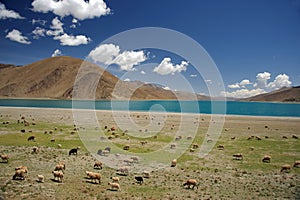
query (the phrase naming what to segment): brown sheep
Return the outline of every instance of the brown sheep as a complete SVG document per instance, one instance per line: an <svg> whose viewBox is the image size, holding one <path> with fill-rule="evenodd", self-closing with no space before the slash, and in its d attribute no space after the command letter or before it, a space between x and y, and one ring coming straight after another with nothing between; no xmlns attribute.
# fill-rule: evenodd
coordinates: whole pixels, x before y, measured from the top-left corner
<svg viewBox="0 0 300 200"><path fill-rule="evenodd" d="M263 159L262 158L262 162L270 163L271 157L270 155L265 155Z"/></svg>
<svg viewBox="0 0 300 200"><path fill-rule="evenodd" d="M66 168L65 163L60 163L56 165L54 171L64 171Z"/></svg>
<svg viewBox="0 0 300 200"><path fill-rule="evenodd" d="M102 169L102 162L98 161L96 161L94 165L94 169Z"/></svg>
<svg viewBox="0 0 300 200"><path fill-rule="evenodd" d="M4 162L8 163L9 157L7 154L3 154L0 156L2 160L2 162Z"/></svg>
<svg viewBox="0 0 300 200"><path fill-rule="evenodd" d="M288 164L283 164L285 165L282 165L280 173L281 172L289 172L291 170L291 166Z"/></svg>
<svg viewBox="0 0 300 200"><path fill-rule="evenodd" d="M300 160L296 160L298 161L295 161L293 167L299 168L300 166Z"/></svg>
<svg viewBox="0 0 300 200"><path fill-rule="evenodd" d="M118 183L110 182L107 184L111 186L111 190L118 190L116 191L120 190L120 185Z"/></svg>
<svg viewBox="0 0 300 200"><path fill-rule="evenodd" d="M24 170L20 169L16 170L15 169L15 173L12 179L15 180L25 180L26 172Z"/></svg>
<svg viewBox="0 0 300 200"><path fill-rule="evenodd" d="M29 172L28 171L28 168L25 166L18 166L20 167L16 167L15 170L15 171L20 170L21 170L25 173Z"/></svg>
<svg viewBox="0 0 300 200"><path fill-rule="evenodd" d="M198 190L198 184L196 180L194 179L188 179L183 185L184 187L187 186L187 189L194 189L194 187L197 187ZM189 187L193 186L192 187L192 188Z"/></svg>
<svg viewBox="0 0 300 200"><path fill-rule="evenodd" d="M90 178L94 183L94 180L96 184L97 183L97 179L99 184L101 183L101 174L99 173L97 173L86 171L86 173L89 179Z"/></svg>
<svg viewBox="0 0 300 200"><path fill-rule="evenodd" d="M62 182L64 176L63 172L59 171L52 171L52 173L54 176L54 180L57 180L58 182Z"/></svg>
<svg viewBox="0 0 300 200"><path fill-rule="evenodd" d="M111 178L114 184L115 183L119 183L119 179L120 181L119 177L111 177Z"/></svg>

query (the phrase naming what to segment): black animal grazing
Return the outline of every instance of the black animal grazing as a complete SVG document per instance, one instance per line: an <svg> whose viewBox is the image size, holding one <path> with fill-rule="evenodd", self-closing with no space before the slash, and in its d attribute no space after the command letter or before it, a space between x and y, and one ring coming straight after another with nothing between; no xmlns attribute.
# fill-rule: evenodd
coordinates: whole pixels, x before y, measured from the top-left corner
<svg viewBox="0 0 300 200"><path fill-rule="evenodd" d="M28 141L35 141L35 136L30 136L29 138L28 136Z"/></svg>
<svg viewBox="0 0 300 200"><path fill-rule="evenodd" d="M69 151L69 156L72 155L77 155L77 152L79 148L77 147L78 148L74 148Z"/></svg>
<svg viewBox="0 0 300 200"><path fill-rule="evenodd" d="M136 179L137 183L142 184L143 182L143 177L139 176L135 176L135 181Z"/></svg>
<svg viewBox="0 0 300 200"><path fill-rule="evenodd" d="M104 150L108 151L110 153L111 152L111 148L110 147L106 147Z"/></svg>

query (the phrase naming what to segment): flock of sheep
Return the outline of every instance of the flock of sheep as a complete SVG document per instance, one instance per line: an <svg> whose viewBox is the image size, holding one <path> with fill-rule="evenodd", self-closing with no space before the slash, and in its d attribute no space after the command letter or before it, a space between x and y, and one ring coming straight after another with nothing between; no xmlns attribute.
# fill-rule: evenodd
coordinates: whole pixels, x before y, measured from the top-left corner
<svg viewBox="0 0 300 200"><path fill-rule="evenodd" d="M101 184L102 174L98 171L103 169L103 165L100 161L96 161L92 167L98 172L85 171L86 177L93 183L97 184ZM64 174L66 167L65 163L62 162L57 164L52 172L53 176L53 181L59 182L63 182ZM127 166L120 167L116 173L117 175L128 176L130 168L128 167L135 162L139 161L137 157L132 157L128 160L124 160ZM15 173L12 178L14 180L25 180L28 169L26 166L19 166L15 168ZM117 191L121 189L120 184L120 180L118 176L114 176L109 178L113 181L107 183L109 184L111 190ZM188 179L183 184L184 187L191 189L198 188L199 184L196 179ZM135 181L140 184L142 184L145 178L150 178L150 171L144 171L142 176L134 176ZM290 164L284 164L281 168L280 172L290 171L292 167ZM110 148L108 147L97 153L104 156L110 153ZM243 156L240 152L232 155L235 160L243 160ZM266 155L262 158L262 162L269 163L271 162L271 155ZM68 154L70 156L78 154L79 147L70 150ZM6 154L2 154L1 157L2 162L8 162L10 157ZM42 183L45 181L45 177L39 173L37 176L37 181ZM191 145L190 152L193 152L200 147L195 143ZM170 164L171 167L176 167L177 163L177 159L173 159ZM293 167L300 168L300 160L294 162ZM260 136L249 136L248 140L256 139L261 140ZM39 153L39 148L34 146L32 149L32 153ZM27 138L27 141L34 141L36 140L35 136L31 136ZM220 150L225 150L225 145L219 145L216 147ZM130 145L125 145L122 150L130 150ZM171 144L170 147L172 149L176 148L176 144ZM24 120L26 126L28 122L25 121L25 118L22 117L21 120ZM174 139L175 141L183 139L179 137ZM297 136L293 135L294 140L299 138ZM142 145L144 145L148 141L143 141ZM114 131L112 127L110 131ZM283 138L287 138L284 135ZM232 138L233 140L236 138Z"/></svg>

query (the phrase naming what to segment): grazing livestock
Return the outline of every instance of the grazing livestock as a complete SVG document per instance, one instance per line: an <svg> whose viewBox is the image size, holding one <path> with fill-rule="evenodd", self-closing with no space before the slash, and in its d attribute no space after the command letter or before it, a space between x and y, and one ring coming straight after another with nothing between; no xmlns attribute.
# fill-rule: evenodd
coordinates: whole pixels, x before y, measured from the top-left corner
<svg viewBox="0 0 300 200"><path fill-rule="evenodd" d="M298 136L297 136L293 134L292 137L294 139L298 139Z"/></svg>
<svg viewBox="0 0 300 200"><path fill-rule="evenodd" d="M194 179L188 179L183 185L185 187L186 185L188 190L189 189L194 189L194 187L197 187L198 190L198 184L196 180ZM192 188L191 187L192 185Z"/></svg>
<svg viewBox="0 0 300 200"><path fill-rule="evenodd" d="M20 167L16 167L15 170L15 171L20 170L24 171L26 174L28 172L28 168L25 166L18 166Z"/></svg>
<svg viewBox="0 0 300 200"><path fill-rule="evenodd" d="M76 147L78 148L74 148L69 151L69 156L72 155L77 155L77 153L80 148L81 147Z"/></svg>
<svg viewBox="0 0 300 200"><path fill-rule="evenodd" d="M37 175L37 182L43 183L44 181L44 176L42 175Z"/></svg>
<svg viewBox="0 0 300 200"><path fill-rule="evenodd" d="M220 150L224 150L225 146L223 145L219 145L216 147Z"/></svg>
<svg viewBox="0 0 300 200"><path fill-rule="evenodd" d="M65 164L66 163L60 163L56 165L54 171L64 171L66 169Z"/></svg>
<svg viewBox="0 0 300 200"><path fill-rule="evenodd" d="M237 160L243 160L243 155L241 153L237 153L233 155L233 158Z"/></svg>
<svg viewBox="0 0 300 200"><path fill-rule="evenodd" d="M26 172L24 170L20 169L16 170L15 169L15 173L12 179L15 180L25 180Z"/></svg>
<svg viewBox="0 0 300 200"><path fill-rule="evenodd" d="M195 152L195 149L194 148L190 148L190 152Z"/></svg>
<svg viewBox="0 0 300 200"><path fill-rule="evenodd" d="M286 136L282 136L283 139L288 139L288 137Z"/></svg>
<svg viewBox="0 0 300 200"><path fill-rule="evenodd" d="M129 145L125 145L123 148L123 150L129 150L130 146Z"/></svg>
<svg viewBox="0 0 300 200"><path fill-rule="evenodd" d="M198 149L199 147L199 145L195 143L195 144L192 145L193 150L194 149Z"/></svg>
<svg viewBox="0 0 300 200"><path fill-rule="evenodd" d="M282 165L280 173L281 172L289 172L291 170L291 166L288 164L283 164L285 165Z"/></svg>
<svg viewBox="0 0 300 200"><path fill-rule="evenodd" d="M300 166L300 160L296 160L298 161L295 161L293 167L299 168Z"/></svg>
<svg viewBox="0 0 300 200"><path fill-rule="evenodd" d="M176 144L171 144L170 149L175 149L176 148Z"/></svg>
<svg viewBox="0 0 300 200"><path fill-rule="evenodd" d="M148 171L143 171L143 177L146 178L150 178L150 172Z"/></svg>
<svg viewBox="0 0 300 200"><path fill-rule="evenodd" d="M99 184L101 183L101 174L99 173L97 173L86 171L86 174L88 177L89 178L94 182L94 180L96 184L97 183L97 179Z"/></svg>
<svg viewBox="0 0 300 200"><path fill-rule="evenodd" d="M174 158L171 162L171 167L176 167L177 163L177 160L175 159Z"/></svg>
<svg viewBox="0 0 300 200"><path fill-rule="evenodd" d="M63 172L59 171L52 171L52 173L54 176L54 180L57 180L58 182L62 182L64 176Z"/></svg>
<svg viewBox="0 0 300 200"><path fill-rule="evenodd" d="M177 136L175 139L175 141L178 141L182 139L182 136Z"/></svg>
<svg viewBox="0 0 300 200"><path fill-rule="evenodd" d="M258 140L261 140L261 137L258 136L254 137Z"/></svg>
<svg viewBox="0 0 300 200"><path fill-rule="evenodd" d="M134 163L138 163L139 161L139 157L135 156L133 156L132 155L131 160L133 160Z"/></svg>
<svg viewBox="0 0 300 200"><path fill-rule="evenodd" d="M3 162L4 162L8 163L9 157L7 154L3 154L0 156L2 161Z"/></svg>
<svg viewBox="0 0 300 200"><path fill-rule="evenodd" d="M35 141L35 136L30 136L30 138L29 136L27 140L30 141Z"/></svg>
<svg viewBox="0 0 300 200"><path fill-rule="evenodd" d="M111 150L111 147L105 147L104 151L105 150L108 151L110 154Z"/></svg>
<svg viewBox="0 0 300 200"><path fill-rule="evenodd" d="M39 152L39 148L35 146L32 148L32 153L38 153Z"/></svg>
<svg viewBox="0 0 300 200"><path fill-rule="evenodd" d="M102 169L102 162L98 161L96 161L94 165L94 169Z"/></svg>
<svg viewBox="0 0 300 200"><path fill-rule="evenodd" d="M111 190L116 190L116 191L120 190L120 185L118 183L110 182L107 184L111 186Z"/></svg>
<svg viewBox="0 0 300 200"><path fill-rule="evenodd" d="M118 167L117 172L118 174L126 176L129 175L129 167L127 166L123 166L119 168Z"/></svg>
<svg viewBox="0 0 300 200"><path fill-rule="evenodd" d="M120 181L119 177L111 177L111 178L114 184L115 183L119 183L119 179Z"/></svg>
<svg viewBox="0 0 300 200"><path fill-rule="evenodd" d="M143 182L143 177L141 176L135 176L135 179L137 183L142 184Z"/></svg>
<svg viewBox="0 0 300 200"><path fill-rule="evenodd" d="M270 155L265 155L263 159L262 158L262 162L270 163L271 157Z"/></svg>

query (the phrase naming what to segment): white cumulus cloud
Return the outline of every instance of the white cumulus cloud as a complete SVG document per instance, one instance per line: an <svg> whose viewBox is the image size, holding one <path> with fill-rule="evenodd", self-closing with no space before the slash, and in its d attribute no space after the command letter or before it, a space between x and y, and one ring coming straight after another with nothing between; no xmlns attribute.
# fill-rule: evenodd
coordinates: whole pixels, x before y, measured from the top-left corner
<svg viewBox="0 0 300 200"><path fill-rule="evenodd" d="M38 24L44 26L45 26L45 25L47 21L45 20L37 19L33 19L30 21L32 24L33 25Z"/></svg>
<svg viewBox="0 0 300 200"><path fill-rule="evenodd" d="M157 73L162 75L173 74L173 75L177 72L179 73L183 71L186 71L188 64L188 62L184 61L181 62L181 64L177 64L175 65L171 62L171 58L167 57L165 57L157 67L155 67L153 71Z"/></svg>
<svg viewBox="0 0 300 200"><path fill-rule="evenodd" d="M36 27L35 30L32 31L33 37L35 39L39 39L40 37L44 37L45 35L46 30L45 29L40 27Z"/></svg>
<svg viewBox="0 0 300 200"><path fill-rule="evenodd" d="M94 49L90 52L89 57L95 62L103 63L107 65L114 64L115 64L119 65L121 70L129 71L133 71L135 66L143 62L147 59L147 57L143 51L127 51L121 52L119 46L112 44L102 44Z"/></svg>
<svg viewBox="0 0 300 200"><path fill-rule="evenodd" d="M146 74L146 72L142 70L140 73L144 75Z"/></svg>
<svg viewBox="0 0 300 200"><path fill-rule="evenodd" d="M48 30L46 33L47 35L52 36L57 36L64 33L63 25L65 25L57 18L59 17L55 17L52 21L50 27L53 30Z"/></svg>
<svg viewBox="0 0 300 200"><path fill-rule="evenodd" d="M31 43L26 36L23 36L21 32L19 30L13 29L12 31L8 32L8 35L7 33L6 38L10 39L10 40L18 42L24 44L31 44Z"/></svg>
<svg viewBox="0 0 300 200"><path fill-rule="evenodd" d="M18 13L12 10L10 10L6 9L6 6L2 3L0 1L0 19L6 19L10 18L17 19L24 19L24 17L23 17Z"/></svg>
<svg viewBox="0 0 300 200"><path fill-rule="evenodd" d="M249 89L243 88L245 89L241 89L231 92L227 92L229 91L225 92L225 91L221 92L221 95L226 97L241 98L245 98L257 95L264 93L265 93L267 92L260 88L253 89Z"/></svg>
<svg viewBox="0 0 300 200"><path fill-rule="evenodd" d="M59 40L61 45L66 46L78 46L84 44L88 44L91 40L91 39L83 35L77 35L75 36L66 34L65 32L63 35L59 35L54 37L54 40Z"/></svg>
<svg viewBox="0 0 300 200"><path fill-rule="evenodd" d="M259 88L265 88L267 87L267 83L270 78L271 78L271 74L268 72L264 72L262 73L258 73L256 77L256 84L255 82L254 87Z"/></svg>
<svg viewBox="0 0 300 200"><path fill-rule="evenodd" d="M62 54L61 50L58 49L54 50L54 51L51 56L52 57L54 57L62 55Z"/></svg>
<svg viewBox="0 0 300 200"><path fill-rule="evenodd" d="M132 71L134 70L134 66L140 64L138 63L144 62L147 58L144 53L143 51L124 51L124 52L118 55L113 61L114 63L119 65L122 71L123 70L128 71Z"/></svg>
<svg viewBox="0 0 300 200"><path fill-rule="evenodd" d="M240 87L239 83L234 83L236 84L231 84L227 86L232 89L236 89L240 88Z"/></svg>
<svg viewBox="0 0 300 200"><path fill-rule="evenodd" d="M90 52L89 57L95 62L103 63L107 65L108 65L112 64L115 57L119 55L120 49L120 47L116 45L112 44L102 44L94 49Z"/></svg>
<svg viewBox="0 0 300 200"><path fill-rule="evenodd" d="M274 89L279 89L283 87L287 87L291 86L291 81L289 80L289 76L285 74L280 74L276 76L274 81L269 83L268 86L269 88Z"/></svg>
<svg viewBox="0 0 300 200"><path fill-rule="evenodd" d="M33 6L32 10L36 12L41 12L43 13L52 12L57 15L61 17L69 16L69 15L74 17L75 18L80 20L89 19L106 15L110 13L110 9L103 0L88 0L90 1L82 0L58 0L60 1L54 0L34 0L31 5Z"/></svg>
<svg viewBox="0 0 300 200"><path fill-rule="evenodd" d="M247 85L251 85L252 83L247 79L242 80L239 84L241 87L245 87Z"/></svg>

